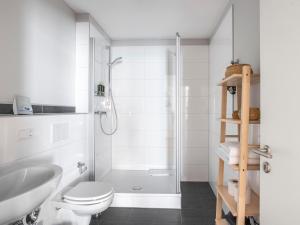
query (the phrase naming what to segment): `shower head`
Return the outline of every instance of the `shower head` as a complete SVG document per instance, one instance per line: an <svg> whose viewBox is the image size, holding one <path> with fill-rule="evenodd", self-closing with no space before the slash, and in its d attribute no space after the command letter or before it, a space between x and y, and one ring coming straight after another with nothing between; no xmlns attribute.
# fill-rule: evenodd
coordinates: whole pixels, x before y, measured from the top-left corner
<svg viewBox="0 0 300 225"><path fill-rule="evenodd" d="M120 63L122 61L122 57L119 57L115 59L107 65L112 66L115 65L113 64Z"/></svg>

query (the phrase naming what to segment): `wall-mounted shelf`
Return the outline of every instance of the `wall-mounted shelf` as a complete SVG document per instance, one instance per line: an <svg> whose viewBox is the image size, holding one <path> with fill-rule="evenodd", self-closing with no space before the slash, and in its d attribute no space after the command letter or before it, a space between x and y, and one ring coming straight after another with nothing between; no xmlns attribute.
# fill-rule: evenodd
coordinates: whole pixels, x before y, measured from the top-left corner
<svg viewBox="0 0 300 225"><path fill-rule="evenodd" d="M242 82L243 74L232 74L232 75L228 77L223 79L222 81L218 83L218 86L241 86L242 84ZM251 77L250 82L252 85L257 84L260 82L260 75L258 74L253 74Z"/></svg>

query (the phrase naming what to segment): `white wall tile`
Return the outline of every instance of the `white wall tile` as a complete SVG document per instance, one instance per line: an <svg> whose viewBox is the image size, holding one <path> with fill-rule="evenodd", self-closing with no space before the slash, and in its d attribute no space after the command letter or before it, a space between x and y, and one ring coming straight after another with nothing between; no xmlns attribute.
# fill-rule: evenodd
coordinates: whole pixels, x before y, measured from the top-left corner
<svg viewBox="0 0 300 225"><path fill-rule="evenodd" d="M189 130L188 132L184 131L182 132L183 134L182 143L183 147L208 147L208 131L195 131Z"/></svg>
<svg viewBox="0 0 300 225"><path fill-rule="evenodd" d="M173 148L175 145L174 141L175 143L174 133L172 130L167 132L165 131L150 131L146 130L145 133L145 146L152 147L169 148Z"/></svg>
<svg viewBox="0 0 300 225"><path fill-rule="evenodd" d="M146 161L146 153L144 149L143 148L135 147L113 147L112 157L113 166L112 164L113 169L122 169L137 170L146 169L147 166Z"/></svg>
<svg viewBox="0 0 300 225"><path fill-rule="evenodd" d="M115 97L115 101L118 113L121 115L123 114L128 115L137 114L141 114L144 112L144 108L145 102L143 97L122 97L118 96L120 97Z"/></svg>
<svg viewBox="0 0 300 225"><path fill-rule="evenodd" d="M176 52L175 46L146 46L145 49L145 60L148 61L166 61L175 60L175 56Z"/></svg>
<svg viewBox="0 0 300 225"><path fill-rule="evenodd" d="M208 95L208 80L198 79L184 79L182 83L182 96L195 97L199 96L203 97L207 97Z"/></svg>
<svg viewBox="0 0 300 225"><path fill-rule="evenodd" d="M173 148L169 148L163 147L165 148L147 148L146 159L147 167L150 169L166 169L173 168L175 163L175 152Z"/></svg>
<svg viewBox="0 0 300 225"><path fill-rule="evenodd" d="M122 61L122 63L117 64L113 66L112 71L112 75L113 73L112 79L116 80L121 79L129 79L127 80L136 79L144 79L145 69L145 63L142 61Z"/></svg>
<svg viewBox="0 0 300 225"><path fill-rule="evenodd" d="M202 130L207 131L208 129L208 118L207 114L184 114L183 117L182 121L182 125L183 131L196 130Z"/></svg>
<svg viewBox="0 0 300 225"><path fill-rule="evenodd" d="M145 78L148 79L164 79L168 76L170 76L174 75L176 70L175 63L174 61L150 61L145 63Z"/></svg>
<svg viewBox="0 0 300 225"><path fill-rule="evenodd" d="M112 88L113 86L113 92L114 96L119 97L140 97L144 96L145 88L145 81L143 80L114 80L113 83Z"/></svg>
<svg viewBox="0 0 300 225"><path fill-rule="evenodd" d="M173 76L168 76L163 79L159 79L147 80L145 82L145 96L150 97L157 97L174 96L175 94L175 77Z"/></svg>
<svg viewBox="0 0 300 225"><path fill-rule="evenodd" d="M184 165L182 168L181 180L184 181L203 181L203 182L208 180L208 165L195 165L187 166L189 165Z"/></svg>
<svg viewBox="0 0 300 225"><path fill-rule="evenodd" d="M185 147L182 152L182 161L183 165L207 165L208 163L208 151L207 147Z"/></svg>
<svg viewBox="0 0 300 225"><path fill-rule="evenodd" d="M185 60L189 60L208 61L208 49L209 49L207 45L203 45L201 46L183 46L182 49L182 53L183 57Z"/></svg>
<svg viewBox="0 0 300 225"><path fill-rule="evenodd" d="M203 61L190 61L186 60L188 61L183 61L183 73L185 78L188 79L208 79L208 63L207 61L201 62Z"/></svg>
<svg viewBox="0 0 300 225"><path fill-rule="evenodd" d="M113 138L112 146L114 150L115 147L140 147L144 146L144 142L145 138L143 132L141 132L137 130L120 130L116 132Z"/></svg>
<svg viewBox="0 0 300 225"><path fill-rule="evenodd" d="M113 79L113 89L120 120L120 130L112 137L113 147L113 169L120 169L174 168L175 162L175 73L176 66L175 61L175 46L147 46L129 47L113 47L114 57L123 56L125 61L114 69ZM183 79L182 83L185 91L182 98L183 106L183 143L184 147L183 152L183 180L202 181L207 180L208 162L208 52L208 46L183 46ZM125 154L136 154L135 156Z"/></svg>
<svg viewBox="0 0 300 225"><path fill-rule="evenodd" d="M208 114L208 98L206 97L183 97L182 100L183 113L192 114Z"/></svg>
<svg viewBox="0 0 300 225"><path fill-rule="evenodd" d="M141 130L145 129L145 125L144 116L142 115L122 115L122 113L119 117L119 130L123 132L125 132L131 130Z"/></svg>
<svg viewBox="0 0 300 225"><path fill-rule="evenodd" d="M144 113L146 114L150 114L149 116L151 117L151 114L171 114L175 114L175 100L169 97L146 97L145 99L144 97L145 103L145 108Z"/></svg>

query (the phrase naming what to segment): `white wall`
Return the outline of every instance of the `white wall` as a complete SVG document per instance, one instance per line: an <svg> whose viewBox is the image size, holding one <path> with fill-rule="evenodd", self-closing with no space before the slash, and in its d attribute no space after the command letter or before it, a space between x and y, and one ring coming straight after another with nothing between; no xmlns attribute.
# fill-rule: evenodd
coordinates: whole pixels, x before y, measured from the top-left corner
<svg viewBox="0 0 300 225"><path fill-rule="evenodd" d="M123 63L115 66L113 70L113 88L119 119L119 129L112 139L113 159L113 169L137 170L175 168L175 162L175 68L175 46L114 46L112 58L123 56ZM183 46L183 72L184 76L183 85L183 141L182 180L204 181L208 180L208 46Z"/></svg>
<svg viewBox="0 0 300 225"><path fill-rule="evenodd" d="M199 46L182 46L183 75L182 90L183 97L182 98L182 107L183 105L182 114L182 123L183 127L182 134L182 143L183 147L182 152L182 168L181 177L182 181L208 181L208 45L201 45Z"/></svg>
<svg viewBox="0 0 300 225"><path fill-rule="evenodd" d="M0 33L1 38L0 47L0 81L1 85L0 92L0 102L11 103L14 95L19 94L31 97L33 103L56 105L60 105L75 106L75 79L74 75L75 71L75 16L72 10L61 0L28 0L24 1L12 0L2 0L0 4L0 24L1 28Z"/></svg>

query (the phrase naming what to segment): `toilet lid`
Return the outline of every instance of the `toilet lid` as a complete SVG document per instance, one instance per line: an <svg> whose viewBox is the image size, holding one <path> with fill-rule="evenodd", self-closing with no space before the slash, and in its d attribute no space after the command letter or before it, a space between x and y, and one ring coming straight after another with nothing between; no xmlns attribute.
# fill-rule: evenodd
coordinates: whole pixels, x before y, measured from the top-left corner
<svg viewBox="0 0 300 225"><path fill-rule="evenodd" d="M113 193L113 189L111 185L107 183L99 182L80 182L74 187L65 193L63 197L66 199L76 201L85 201L96 200L107 197Z"/></svg>

